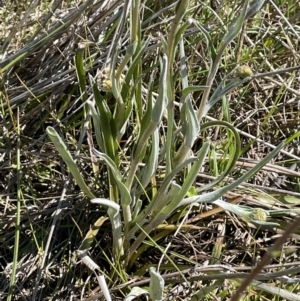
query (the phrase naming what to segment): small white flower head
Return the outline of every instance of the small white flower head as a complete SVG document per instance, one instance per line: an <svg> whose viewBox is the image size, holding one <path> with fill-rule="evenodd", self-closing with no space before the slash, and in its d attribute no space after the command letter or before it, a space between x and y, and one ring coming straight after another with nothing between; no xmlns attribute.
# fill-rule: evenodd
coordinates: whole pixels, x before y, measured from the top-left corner
<svg viewBox="0 0 300 301"><path fill-rule="evenodd" d="M112 92L112 84L111 69L108 67L105 68L99 72L98 77L98 83L100 90L104 91L105 92ZM117 81L117 85L120 86L124 83L125 76L123 74L120 76L119 83ZM116 75L116 70L115 73Z"/></svg>
<svg viewBox="0 0 300 301"><path fill-rule="evenodd" d="M100 90L104 91L105 92L112 92L112 80L110 76L110 68L107 67L105 68L99 72L97 80Z"/></svg>
<svg viewBox="0 0 300 301"><path fill-rule="evenodd" d="M245 65L243 65L238 68L236 72L237 76L241 78L242 79L249 77L251 77L253 74L253 72L249 66Z"/></svg>
<svg viewBox="0 0 300 301"><path fill-rule="evenodd" d="M260 208L256 208L258 209L253 209L249 217L250 217L250 219L255 221L255 220L259 221L264 222L268 219L267 218L268 215L266 211Z"/></svg>

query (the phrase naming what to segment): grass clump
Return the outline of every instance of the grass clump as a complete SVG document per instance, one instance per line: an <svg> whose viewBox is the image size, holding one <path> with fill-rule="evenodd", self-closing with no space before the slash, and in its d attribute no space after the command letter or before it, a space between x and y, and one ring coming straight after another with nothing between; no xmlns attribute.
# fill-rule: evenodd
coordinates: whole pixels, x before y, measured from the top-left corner
<svg viewBox="0 0 300 301"><path fill-rule="evenodd" d="M297 113L294 102L286 102L287 95L296 97L297 55L282 66L283 55L289 51L283 38L297 36L295 3L291 1L282 20L286 26L274 36L275 25L265 22L274 9L281 16L282 9L272 2L262 7L264 1L225 4L215 7L206 2L202 6L192 1L180 1L163 6L155 1L110 2L105 4L88 0L83 3L63 2L34 6L28 3L8 35L3 34L2 46L4 55L0 64L2 73L1 112L3 120L3 212L1 247L3 254L3 293L8 300L23 298L26 293L33 300L40 298L64 299L70 296L85 300L100 298L111 300L115 294L126 300L144 295L149 295L151 300L164 300L174 295L173 290L184 282L188 286L181 298L188 300L237 298L234 292L246 277L252 283L245 300L254 295L270 298L293 298L299 287L283 280L280 268L288 275L300 273L289 268L292 258L287 253L282 243L277 243L264 273L250 273L258 257L274 244L274 238L299 211L295 206L299 197L298 151L293 144L299 140ZM293 239L299 237L295 225L285 235L295 232L285 247L298 248ZM21 25L26 24L19 44L12 35ZM289 179L293 188L287 188L275 178ZM271 288L272 280L284 286L275 292ZM287 128L279 126L277 114L282 115ZM296 121L287 124L287 109ZM30 13L33 9L41 11L38 20ZM267 93L269 83L279 94ZM264 38L267 34L273 47L269 49ZM7 5L1 9L7 17ZM19 274L24 268L26 276Z"/></svg>

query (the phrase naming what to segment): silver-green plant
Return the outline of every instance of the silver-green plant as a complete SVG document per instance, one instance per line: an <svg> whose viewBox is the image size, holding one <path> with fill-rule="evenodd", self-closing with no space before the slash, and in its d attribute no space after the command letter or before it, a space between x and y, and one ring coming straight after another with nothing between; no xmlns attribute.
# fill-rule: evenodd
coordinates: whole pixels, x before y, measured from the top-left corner
<svg viewBox="0 0 300 301"><path fill-rule="evenodd" d="M233 169L238 158L241 146L238 133L232 125L225 121L203 122L204 117L217 102L229 92L251 78L238 79L226 76L212 94L212 86L226 48L239 33L247 14L248 1L245 2L238 16L229 27L228 32L216 50L213 46L208 32L195 20L183 21L189 2L184 0L178 2L167 41L162 38L162 55L159 61L160 71L158 87L155 95L152 76L147 91L143 90L142 82L143 74L141 60L145 52L148 41L142 43L140 35L140 21L137 13L140 8L140 1L133 0L130 10L131 43L119 68L115 67L119 44L117 40L108 78L105 87L110 83L115 102L113 107L108 105L106 96L100 93L97 81L90 77L90 83L93 89L93 101L85 101L87 114L91 117L98 147L93 152L101 164L105 164L108 170L107 199L97 199L86 185L74 160L54 128L48 126L47 133L64 160L78 185L86 195L92 199L92 203L107 207L107 211L112 227L114 261L124 272L132 266L137 258L146 249L142 247L145 237L182 207L195 202L202 203L211 203L222 207L254 223L265 224L268 213L236 205L230 205L220 199L223 195L251 177L279 152L290 140L281 143L254 167L234 182L210 192L205 192L220 183ZM224 172L213 182L199 188L198 195L187 197L188 192L195 183L196 177L205 164L211 145L209 140L204 141L196 156L192 155L192 149L196 137L207 129L216 126L224 128L231 137L232 144L229 148L229 158ZM202 86L190 86L184 61L185 55L183 33L192 24L199 28L206 39L211 60L206 85ZM119 144L131 120L135 120L133 133L134 144L131 150L131 156L126 169L120 168L120 157ZM181 94L180 103L180 116L175 118L174 100L175 96L174 79L174 60L178 43L180 60L181 91L175 92ZM161 300L164 285L158 271L151 270L152 283L150 295L153 300ZM162 182L150 195L146 192L151 182L157 176L159 163L165 167ZM192 92L203 90L202 99L199 107L195 108L192 102ZM175 181L177 174L183 171L187 171L181 184ZM175 142L181 140L181 145L177 150L174 146ZM122 21L129 12L125 9ZM166 138L163 128L167 125ZM131 64L126 71L129 60ZM122 73L126 73L123 78Z"/></svg>

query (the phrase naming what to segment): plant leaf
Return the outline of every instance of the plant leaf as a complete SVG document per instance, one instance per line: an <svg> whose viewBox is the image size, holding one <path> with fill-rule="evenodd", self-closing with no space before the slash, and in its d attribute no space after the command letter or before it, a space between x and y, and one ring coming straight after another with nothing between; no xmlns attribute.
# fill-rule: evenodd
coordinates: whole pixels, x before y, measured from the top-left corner
<svg viewBox="0 0 300 301"><path fill-rule="evenodd" d="M133 287L130 292L125 298L124 301L130 301L134 300L138 297L143 295L147 295L150 293L146 290L138 287Z"/></svg>
<svg viewBox="0 0 300 301"><path fill-rule="evenodd" d="M95 106L92 102L88 100L87 103L91 110L92 117L93 121L95 134L97 143L100 150L103 152L105 151L105 148L102 136L101 127L101 123L100 116L96 110Z"/></svg>
<svg viewBox="0 0 300 301"><path fill-rule="evenodd" d="M83 179L75 162L65 144L54 128L49 126L48 128L47 126L46 132L60 154L62 158L67 165L70 171L76 182L80 188L88 197L93 198L95 197L90 190Z"/></svg>
<svg viewBox="0 0 300 301"><path fill-rule="evenodd" d="M91 78L90 77L93 87L93 91L95 99L99 112L102 136L103 136L103 140L105 148L105 152L109 157L115 161L116 159L116 148L117 146L115 145L116 141L116 130L113 118L111 113L105 101L101 95L99 91L96 83L93 83L93 79Z"/></svg>
<svg viewBox="0 0 300 301"><path fill-rule="evenodd" d="M229 27L228 32L225 37L220 46L219 49L223 49L237 36L241 29L244 21L245 21L246 13L248 5L249 0L246 0L244 3L243 7L236 20L233 21Z"/></svg>
<svg viewBox="0 0 300 301"><path fill-rule="evenodd" d="M127 188L123 183L122 177L117 167L111 158L107 155L96 150L94 150L95 154L101 159L103 159L110 169L111 171L112 176L113 176L120 191L121 197L121 204L122 206L125 225L126 227L131 222L132 218L131 216L130 205L132 201L130 194Z"/></svg>
<svg viewBox="0 0 300 301"><path fill-rule="evenodd" d="M192 186L199 171L203 165L206 156L210 147L210 143L204 141L204 143L198 154L197 159L194 163L183 184L181 189L174 199L159 212L157 216L153 217L150 221L148 225L146 225L144 230L146 233L150 233L157 228L157 226L165 220L174 212L174 208L178 208L178 205L187 193L190 187ZM131 246L130 252L127 254L129 259L143 241L145 237L145 233L141 233L136 239ZM138 221L136 222L140 225Z"/></svg>
<svg viewBox="0 0 300 301"><path fill-rule="evenodd" d="M105 279L104 275L97 275L96 273L97 280L102 292L104 296L106 301L112 301L112 299L109 291L108 286Z"/></svg>
<svg viewBox="0 0 300 301"><path fill-rule="evenodd" d="M249 9L247 11L245 18L246 20L250 18L256 14L262 7L265 4L266 0L254 0L250 5Z"/></svg>
<svg viewBox="0 0 300 301"><path fill-rule="evenodd" d="M116 203L110 200L103 198L95 198L91 200L91 203L96 204L102 205L108 207L107 213L108 213L111 223L113 232L112 234L114 245L114 253L117 259L124 254L123 246L122 231L122 224L120 212L120 206Z"/></svg>
<svg viewBox="0 0 300 301"><path fill-rule="evenodd" d="M163 300L163 296L164 284L165 284L164 280L160 274L154 267L150 267L149 271L150 273L150 297L151 301L161 301Z"/></svg>
<svg viewBox="0 0 300 301"><path fill-rule="evenodd" d="M159 84L159 95L152 110L151 119L154 124L158 124L161 120L164 111L167 105L167 72L168 60L166 55L164 55L161 60L161 72Z"/></svg>
<svg viewBox="0 0 300 301"><path fill-rule="evenodd" d="M103 217L103 216L96 221L90 230L89 230L81 244L79 248L79 250L83 251L87 251L91 246L94 240L94 239L103 223L107 220L107 217Z"/></svg>
<svg viewBox="0 0 300 301"><path fill-rule="evenodd" d="M142 188L146 188L150 181L152 176L154 175L157 169L158 164L159 150L159 128L156 128L152 135L152 139L151 150L150 154L147 159L145 167L143 170L141 182L142 186Z"/></svg>
<svg viewBox="0 0 300 301"><path fill-rule="evenodd" d="M214 201L220 198L227 192L234 189L235 188L242 183L250 178L256 173L266 164L274 157L278 154L285 144L285 142L282 142L271 152L251 169L234 182L215 191L211 192L201 195L197 198L194 197L185 199L181 202L180 202L179 206L181 206L189 204L193 202L204 203L209 203Z"/></svg>

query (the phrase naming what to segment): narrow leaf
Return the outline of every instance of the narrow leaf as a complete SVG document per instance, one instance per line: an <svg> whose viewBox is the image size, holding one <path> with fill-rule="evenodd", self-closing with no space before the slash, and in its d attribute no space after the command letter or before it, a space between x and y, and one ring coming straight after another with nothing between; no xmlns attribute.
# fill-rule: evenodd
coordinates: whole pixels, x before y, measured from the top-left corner
<svg viewBox="0 0 300 301"><path fill-rule="evenodd" d="M148 295L150 293L146 290L138 287L133 287L130 292L125 298L124 301L131 301L136 300L137 297L144 295Z"/></svg>
<svg viewBox="0 0 300 301"><path fill-rule="evenodd" d="M100 150L103 152L105 151L105 148L102 135L101 128L101 121L100 116L96 110L95 106L91 101L87 101L87 103L89 106L90 107L93 121L95 134L97 143Z"/></svg>
<svg viewBox="0 0 300 301"><path fill-rule="evenodd" d="M132 201L129 191L123 182L122 176L121 175L117 167L110 157L103 153L101 153L96 150L94 150L95 154L100 158L103 159L110 169L111 171L112 176L113 176L120 191L121 197L121 204L122 206L125 225L127 227L129 223L130 223L132 219L130 205Z"/></svg>
<svg viewBox="0 0 300 301"><path fill-rule="evenodd" d="M76 250L76 254L79 259L82 260L82 261L88 268L94 272L97 270L100 270L100 268L90 257L87 253L81 250Z"/></svg>
<svg viewBox="0 0 300 301"><path fill-rule="evenodd" d="M80 91L81 95L82 93L82 99L84 103L87 99L87 94L85 93L86 87L85 71L83 61L83 54L84 50L83 45L79 44L79 47L76 52L75 57L75 63L77 78L79 83Z"/></svg>
<svg viewBox="0 0 300 301"><path fill-rule="evenodd" d="M95 154L101 159L103 159L108 166L112 172L112 175L116 181L117 184L122 196L123 202L122 200L122 204L129 205L130 205L131 201L131 197L129 192L125 185L123 183L123 179L117 167L110 157L105 154L100 152L96 150L94 150Z"/></svg>
<svg viewBox="0 0 300 301"><path fill-rule="evenodd" d="M156 123L160 122L164 111L167 105L167 72L168 60L166 55L164 55L161 60L161 73L159 83L159 95L153 108L152 115L152 122Z"/></svg>
<svg viewBox="0 0 300 301"><path fill-rule="evenodd" d="M204 90L208 88L209 87L204 85L202 86L189 86L183 89L181 93L182 93L182 98L186 97L188 94L199 91Z"/></svg>
<svg viewBox="0 0 300 301"><path fill-rule="evenodd" d="M91 246L99 230L102 225L107 219L106 217L100 217L93 225L86 235L79 248L79 250L83 251L87 251Z"/></svg>
<svg viewBox="0 0 300 301"><path fill-rule="evenodd" d="M112 299L109 291L108 286L105 279L104 275L97 275L96 273L97 280L102 292L104 296L106 301L112 301Z"/></svg>
<svg viewBox="0 0 300 301"><path fill-rule="evenodd" d="M47 127L46 132L60 154L62 158L67 165L70 171L76 182L80 188L88 197L93 198L95 197L90 190L84 181L76 164L65 144L61 138L53 127Z"/></svg>
<svg viewBox="0 0 300 301"><path fill-rule="evenodd" d="M185 199L181 202L180 202L179 206L181 206L189 204L193 202L203 203L207 203L212 202L220 198L226 193L229 191L234 189L239 185L250 178L256 173L274 157L278 154L285 144L285 142L282 142L271 152L257 164L251 169L238 179L234 182L215 191L201 195L197 198L195 199L194 197Z"/></svg>
<svg viewBox="0 0 300 301"><path fill-rule="evenodd" d="M150 297L151 301L160 301L164 300L163 297L163 292L165 283L164 280L160 274L156 271L154 267L150 267L149 271L150 273Z"/></svg>
<svg viewBox="0 0 300 301"><path fill-rule="evenodd" d="M102 131L103 140L105 147L105 153L111 158L115 161L116 151L115 141L116 137L116 130L113 118L111 113L108 107L100 93L96 84L94 82L93 87L93 91L95 99L100 115L101 133ZM91 83L93 83L92 77L91 79Z"/></svg>
<svg viewBox="0 0 300 301"><path fill-rule="evenodd" d="M154 175L156 171L158 166L159 148L159 130L158 128L153 132L152 137L151 151L145 166L145 169L143 169L141 184L144 189L146 188L150 181L152 176Z"/></svg>
<svg viewBox="0 0 300 301"><path fill-rule="evenodd" d="M91 200L91 203L96 204L102 205L108 207L107 213L108 213L111 222L113 233L114 251L117 260L119 256L124 254L123 246L122 231L122 224L120 212L120 206L116 203L110 200L103 198L96 198Z"/></svg>
<svg viewBox="0 0 300 301"><path fill-rule="evenodd" d="M247 20L248 19L255 15L263 6L265 4L266 0L254 0L250 5L249 9L247 11L245 19Z"/></svg>
<svg viewBox="0 0 300 301"><path fill-rule="evenodd" d="M223 41L221 45L220 44L220 49L223 49L225 45L225 47L237 36L241 29L244 21L245 21L245 18L249 0L244 1L244 5L239 15L236 20L235 19L229 27L228 32Z"/></svg>

